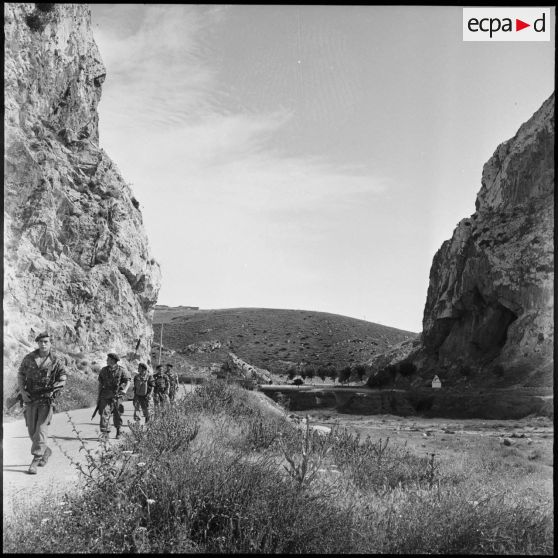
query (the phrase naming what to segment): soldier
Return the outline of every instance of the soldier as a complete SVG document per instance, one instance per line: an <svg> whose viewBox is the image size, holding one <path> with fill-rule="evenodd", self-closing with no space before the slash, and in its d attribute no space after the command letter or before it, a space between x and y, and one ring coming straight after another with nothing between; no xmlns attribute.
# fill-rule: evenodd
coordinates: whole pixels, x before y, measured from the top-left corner
<svg viewBox="0 0 558 558"><path fill-rule="evenodd" d="M154 383L153 376L148 372L147 365L143 363L139 363L138 368L138 372L134 378L134 397L133 401L134 409L134 420L140 421L138 413L141 409L145 418L145 423L149 422L150 416L150 407L152 394L154 387Z"/></svg>
<svg viewBox="0 0 558 558"><path fill-rule="evenodd" d="M102 368L99 374L99 383L98 406L100 417L100 424L101 436L108 437L110 430L110 416L113 415L113 421L116 428L116 439L120 438L122 422L121 414L120 403L128 388L131 380L125 369L118 364L119 358L114 352L107 355L107 366Z"/></svg>
<svg viewBox="0 0 558 558"><path fill-rule="evenodd" d="M168 394L169 394L170 382L169 378L166 373L163 372L163 365L157 365L155 374L153 377L155 385L154 388L154 403L156 408L161 407L168 403L169 399Z"/></svg>
<svg viewBox="0 0 558 558"><path fill-rule="evenodd" d="M179 381L177 373L172 371L173 365L167 362L166 367L166 373L168 377L170 382L169 393L169 399L172 404L175 399L178 389Z"/></svg>
<svg viewBox="0 0 558 558"><path fill-rule="evenodd" d="M28 474L37 474L37 466L45 466L52 452L51 448L47 446L48 436L48 428L55 410L54 405L54 400L66 383L67 375L64 364L51 349L51 340L48 332L42 332L34 339L38 344L38 348L25 356L18 370L18 386L24 405L24 415L29 436L32 442L31 451L34 457L28 470Z"/></svg>

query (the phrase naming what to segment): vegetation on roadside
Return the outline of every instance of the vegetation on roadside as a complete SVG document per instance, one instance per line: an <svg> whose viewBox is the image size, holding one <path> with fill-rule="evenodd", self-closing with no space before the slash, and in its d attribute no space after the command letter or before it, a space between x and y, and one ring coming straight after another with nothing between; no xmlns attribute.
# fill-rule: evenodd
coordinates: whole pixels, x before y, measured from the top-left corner
<svg viewBox="0 0 558 558"><path fill-rule="evenodd" d="M460 459L447 461L434 454L418 454L387 439L362 438L336 426L328 435L312 429L308 423L299 428L281 415L271 415L256 394L217 379L200 385L145 426L133 424L121 444L111 446L107 442L94 452L84 445L85 462L75 463L82 470L85 483L83 492L66 495L60 502L45 502L26 513L4 521L3 542L4 552L72 552L305 553L418 553L553 554L553 521L552 494L541 489L537 482L540 472L535 461L505 460L499 447L484 446L479 454L464 453Z"/></svg>

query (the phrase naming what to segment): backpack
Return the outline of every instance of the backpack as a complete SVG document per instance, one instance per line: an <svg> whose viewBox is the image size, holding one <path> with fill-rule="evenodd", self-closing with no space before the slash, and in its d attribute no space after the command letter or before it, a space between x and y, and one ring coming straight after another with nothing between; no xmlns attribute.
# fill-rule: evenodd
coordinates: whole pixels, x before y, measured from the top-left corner
<svg viewBox="0 0 558 558"><path fill-rule="evenodd" d="M139 375L135 377L134 392L136 396L143 396L147 395L148 387L148 383L149 377L145 375L145 378L141 378Z"/></svg>
<svg viewBox="0 0 558 558"><path fill-rule="evenodd" d="M168 379L165 375L161 374L154 377L156 385L157 391L161 392L165 390L167 387L168 383Z"/></svg>

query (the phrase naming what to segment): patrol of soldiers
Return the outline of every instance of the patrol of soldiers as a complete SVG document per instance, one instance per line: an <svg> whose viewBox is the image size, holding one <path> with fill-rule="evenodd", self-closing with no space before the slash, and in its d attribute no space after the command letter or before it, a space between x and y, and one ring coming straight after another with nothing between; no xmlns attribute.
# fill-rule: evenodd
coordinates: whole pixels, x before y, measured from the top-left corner
<svg viewBox="0 0 558 558"><path fill-rule="evenodd" d="M133 380L134 390L133 407L134 405L134 420L140 421L139 413L140 409L142 411L145 419L145 423L148 423L150 418L150 410L152 399L152 395L155 384L153 377L149 372L145 363L139 363L138 367L138 371Z"/></svg>
<svg viewBox="0 0 558 558"><path fill-rule="evenodd" d="M158 364L156 368L156 372L153 377L155 385L154 388L154 400L155 408L161 408L169 403L170 380L167 374L163 370L163 365Z"/></svg>
<svg viewBox="0 0 558 558"><path fill-rule="evenodd" d="M169 400L172 404L174 402L178 389L179 381L177 373L172 371L173 365L167 362L166 367L166 373L168 377L170 382L169 391Z"/></svg>
<svg viewBox="0 0 558 558"><path fill-rule="evenodd" d="M100 424L101 436L108 438L110 431L110 417L112 413L114 425L116 429L116 438L120 438L122 422L121 413L121 402L129 386L131 379L126 370L118 364L119 358L114 352L107 355L107 366L103 367L99 374L98 410L100 415Z"/></svg>
<svg viewBox="0 0 558 558"><path fill-rule="evenodd" d="M66 384L67 374L63 362L52 352L50 336L48 332L42 332L34 339L38 344L38 348L25 356L18 370L18 387L24 406L24 415L29 436L32 442L31 451L33 458L28 470L28 474L37 474L37 467L45 466L52 452L51 448L47 445L48 439L48 429L54 413L54 400Z"/></svg>
<svg viewBox="0 0 558 558"><path fill-rule="evenodd" d="M65 361L52 350L50 333L44 331L35 338L38 348L24 357L19 368L17 378L18 390L16 394L22 405L29 437L32 443L31 448L33 459L28 470L28 474L37 474L37 468L46 465L53 451L48 445L48 429L55 411L54 401L67 382L67 373ZM116 433L115 438L120 438L123 422L122 416L124 409L122 403L132 380L124 367L119 364L120 358L116 353L107 353L107 366L100 370L98 378L98 399L94 415L99 411L101 438L108 438L111 430L111 414ZM134 419L139 421L142 413L147 424L152 417L153 402L159 409L175 399L178 387L178 375L172 370L173 364L166 364L166 373L160 363L156 368L156 373L152 374L145 363L139 362L137 373L133 379L133 395Z"/></svg>

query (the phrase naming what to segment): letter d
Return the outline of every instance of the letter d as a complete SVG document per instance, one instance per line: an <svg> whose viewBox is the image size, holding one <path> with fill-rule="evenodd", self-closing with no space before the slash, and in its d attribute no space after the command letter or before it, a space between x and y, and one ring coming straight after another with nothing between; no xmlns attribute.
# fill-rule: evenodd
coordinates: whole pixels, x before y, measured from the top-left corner
<svg viewBox="0 0 558 558"><path fill-rule="evenodd" d="M543 13L541 18L535 20L534 23L533 27L536 32L545 32L545 13ZM542 22L542 27L540 30L538 27L539 22Z"/></svg>

